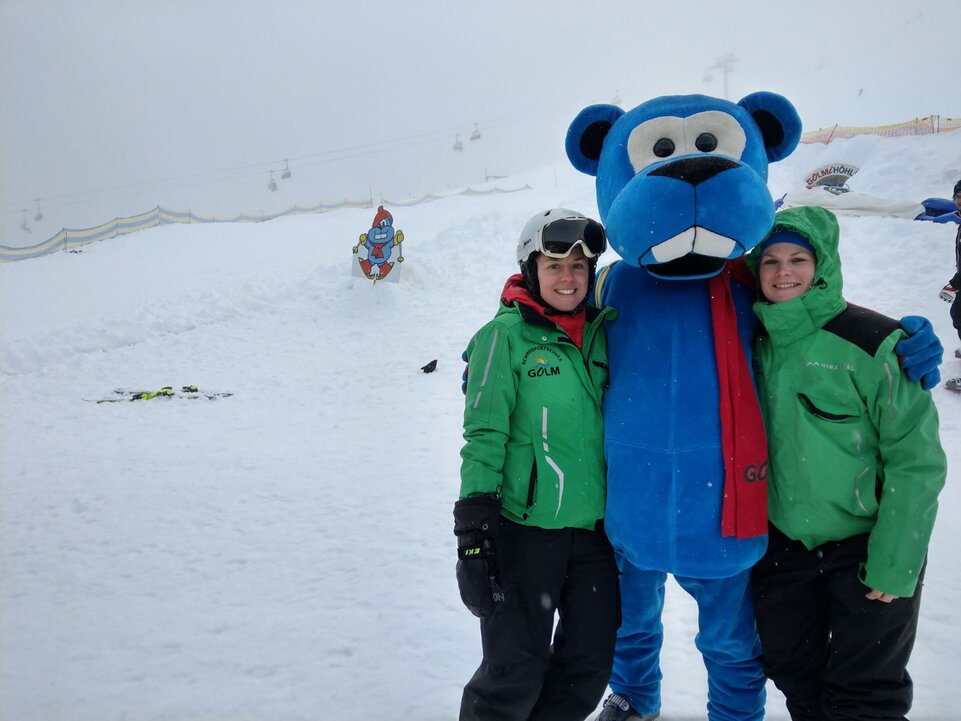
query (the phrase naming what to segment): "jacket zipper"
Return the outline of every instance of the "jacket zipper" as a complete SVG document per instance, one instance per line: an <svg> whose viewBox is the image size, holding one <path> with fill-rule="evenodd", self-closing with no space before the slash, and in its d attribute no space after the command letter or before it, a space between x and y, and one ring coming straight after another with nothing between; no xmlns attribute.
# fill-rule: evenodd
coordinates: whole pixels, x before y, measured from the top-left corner
<svg viewBox="0 0 961 721"><path fill-rule="evenodd" d="M537 476L537 471L536 460L532 463L532 467L530 477L526 508L530 509L533 506ZM524 515L525 521L527 517L526 512Z"/></svg>

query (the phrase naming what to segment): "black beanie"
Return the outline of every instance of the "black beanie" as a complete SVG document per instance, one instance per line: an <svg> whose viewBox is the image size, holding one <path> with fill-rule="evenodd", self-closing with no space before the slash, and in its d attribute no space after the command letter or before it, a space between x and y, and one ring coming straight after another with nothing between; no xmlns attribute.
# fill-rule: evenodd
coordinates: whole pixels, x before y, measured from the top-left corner
<svg viewBox="0 0 961 721"><path fill-rule="evenodd" d="M954 188L953 193L955 196L961 193L961 180L960 180L955 184Z"/></svg>

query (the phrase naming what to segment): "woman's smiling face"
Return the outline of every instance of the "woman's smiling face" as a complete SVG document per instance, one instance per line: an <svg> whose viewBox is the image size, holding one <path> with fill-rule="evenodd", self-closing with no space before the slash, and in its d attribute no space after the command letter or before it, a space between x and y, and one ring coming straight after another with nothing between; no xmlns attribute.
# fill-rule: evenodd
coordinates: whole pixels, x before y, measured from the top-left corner
<svg viewBox="0 0 961 721"><path fill-rule="evenodd" d="M795 243L783 242L773 244L766 248L761 256L758 267L760 289L767 300L773 303L786 302L802 295L812 286L816 267L815 258L810 252Z"/></svg>
<svg viewBox="0 0 961 721"><path fill-rule="evenodd" d="M556 310L566 312L572 311L579 306L586 296L590 278L589 262L579 246L575 246L566 258L554 258L539 254L536 258L537 275L541 298Z"/></svg>

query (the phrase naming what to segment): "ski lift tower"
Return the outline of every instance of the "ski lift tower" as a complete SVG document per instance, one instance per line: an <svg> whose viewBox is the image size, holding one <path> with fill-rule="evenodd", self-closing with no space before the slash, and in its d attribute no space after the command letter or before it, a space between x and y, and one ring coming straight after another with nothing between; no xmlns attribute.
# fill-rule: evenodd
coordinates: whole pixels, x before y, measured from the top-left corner
<svg viewBox="0 0 961 721"><path fill-rule="evenodd" d="M739 58L734 53L730 53L718 58L715 63L707 68L704 78L705 84L713 80L712 70L718 70L722 72L723 78L723 95L724 99L729 99L728 92L728 75L733 69L735 63L739 62Z"/></svg>

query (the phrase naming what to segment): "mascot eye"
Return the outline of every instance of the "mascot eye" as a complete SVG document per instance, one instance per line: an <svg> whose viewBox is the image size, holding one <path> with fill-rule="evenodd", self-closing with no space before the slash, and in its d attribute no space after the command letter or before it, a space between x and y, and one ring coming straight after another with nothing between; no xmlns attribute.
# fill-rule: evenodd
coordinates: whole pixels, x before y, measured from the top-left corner
<svg viewBox="0 0 961 721"><path fill-rule="evenodd" d="M661 138L656 141L653 147L653 154L659 158L666 158L673 154L675 150L675 144L670 138Z"/></svg>
<svg viewBox="0 0 961 721"><path fill-rule="evenodd" d="M710 132L705 132L698 135L695 141L695 146L699 151L707 153L714 151L717 148L718 144L717 138Z"/></svg>

